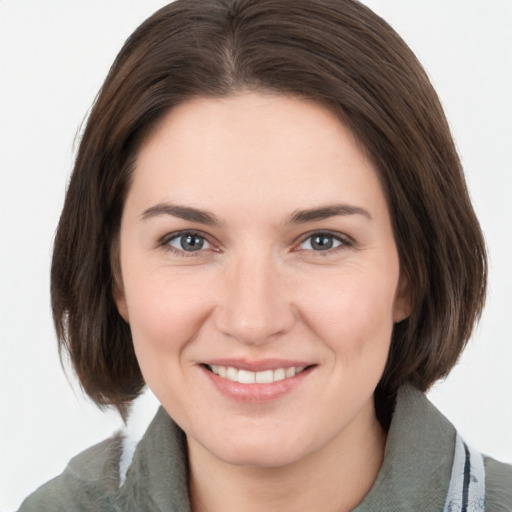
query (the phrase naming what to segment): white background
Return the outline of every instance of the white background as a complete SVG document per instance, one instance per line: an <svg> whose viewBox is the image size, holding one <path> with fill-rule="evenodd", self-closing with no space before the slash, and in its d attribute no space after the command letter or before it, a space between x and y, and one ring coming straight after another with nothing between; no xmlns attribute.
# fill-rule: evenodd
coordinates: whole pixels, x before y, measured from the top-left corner
<svg viewBox="0 0 512 512"><path fill-rule="evenodd" d="M111 434L121 423L115 413L102 414L67 382L58 360L49 304L49 271L52 243L72 163L74 137L124 39L150 14L166 2L162 0L0 0L0 510L14 510L28 493L47 480L61 472L72 455ZM392 24L416 52L427 69L445 106L466 171L470 190L485 233L490 253L490 292L484 317L457 369L429 395L472 445L502 460L512 461L512 323L512 0L366 0L368 4Z"/></svg>

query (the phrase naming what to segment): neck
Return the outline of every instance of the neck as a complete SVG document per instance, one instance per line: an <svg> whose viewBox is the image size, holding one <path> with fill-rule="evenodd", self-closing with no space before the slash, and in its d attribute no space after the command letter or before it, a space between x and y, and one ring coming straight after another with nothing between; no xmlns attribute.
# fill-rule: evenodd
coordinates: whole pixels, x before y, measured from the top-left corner
<svg viewBox="0 0 512 512"><path fill-rule="evenodd" d="M364 497L373 485L383 461L386 435L376 418L372 403L362 411L359 416L336 437L318 451L291 463L280 467L245 467L233 465L219 459L193 440L188 438L189 464L189 488L192 510L196 512L239 511L250 512L263 510L284 512L300 510L321 510L327 512L351 511Z"/></svg>

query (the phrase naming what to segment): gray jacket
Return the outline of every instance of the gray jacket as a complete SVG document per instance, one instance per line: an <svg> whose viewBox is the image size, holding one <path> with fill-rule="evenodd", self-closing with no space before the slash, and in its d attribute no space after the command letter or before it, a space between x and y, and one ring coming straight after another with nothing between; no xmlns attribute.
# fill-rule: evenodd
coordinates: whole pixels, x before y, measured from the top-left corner
<svg viewBox="0 0 512 512"><path fill-rule="evenodd" d="M453 426L428 400L422 393L406 385L400 390L388 437L383 465L373 486L360 504L355 508L354 512L406 512L476 512L484 509L488 512L512 511L512 467L489 458L473 454L470 460L466 446L459 440L460 451L456 449L457 434ZM123 443L120 434L90 448L72 459L63 474L42 486L24 501L18 512L190 512L187 482L187 460L184 434L161 407L136 448L125 479L119 479L119 464ZM485 479L479 474L472 474L476 459L480 460ZM465 488L466 484L478 489L481 484L481 495L478 499ZM460 472L457 467L457 458L461 465Z"/></svg>

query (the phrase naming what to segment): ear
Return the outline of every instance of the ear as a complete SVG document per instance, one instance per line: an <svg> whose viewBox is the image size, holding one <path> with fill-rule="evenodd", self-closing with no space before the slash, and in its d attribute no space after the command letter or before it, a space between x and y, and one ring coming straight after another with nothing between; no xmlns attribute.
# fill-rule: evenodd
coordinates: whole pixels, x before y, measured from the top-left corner
<svg viewBox="0 0 512 512"><path fill-rule="evenodd" d="M393 316L394 323L399 323L409 317L411 312L411 305L409 285L407 279L401 272L395 296Z"/></svg>
<svg viewBox="0 0 512 512"><path fill-rule="evenodd" d="M119 234L117 234L112 241L110 252L110 262L113 281L112 292L113 298L119 313L125 322L129 323L129 317L120 266L120 245Z"/></svg>
<svg viewBox="0 0 512 512"><path fill-rule="evenodd" d="M117 279L113 286L113 290L112 290L114 301L117 307L118 311L121 316L125 321L125 322L129 323L129 318L127 305L124 291L122 287L119 283Z"/></svg>

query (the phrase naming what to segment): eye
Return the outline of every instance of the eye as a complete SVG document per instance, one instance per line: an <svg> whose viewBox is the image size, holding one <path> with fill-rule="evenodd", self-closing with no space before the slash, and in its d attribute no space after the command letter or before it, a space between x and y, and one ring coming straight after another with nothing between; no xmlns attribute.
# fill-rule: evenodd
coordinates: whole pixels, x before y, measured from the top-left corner
<svg viewBox="0 0 512 512"><path fill-rule="evenodd" d="M191 232L181 232L183 233L176 234L170 237L165 243L168 246L178 251L191 252L197 252L202 250L211 248L211 244L207 241L205 237L197 233Z"/></svg>
<svg viewBox="0 0 512 512"><path fill-rule="evenodd" d="M349 246L350 244L349 240L341 236L330 233L324 233L320 232L318 233L314 233L305 238L298 247L303 250L309 250L317 252L323 252L336 249L342 246Z"/></svg>

